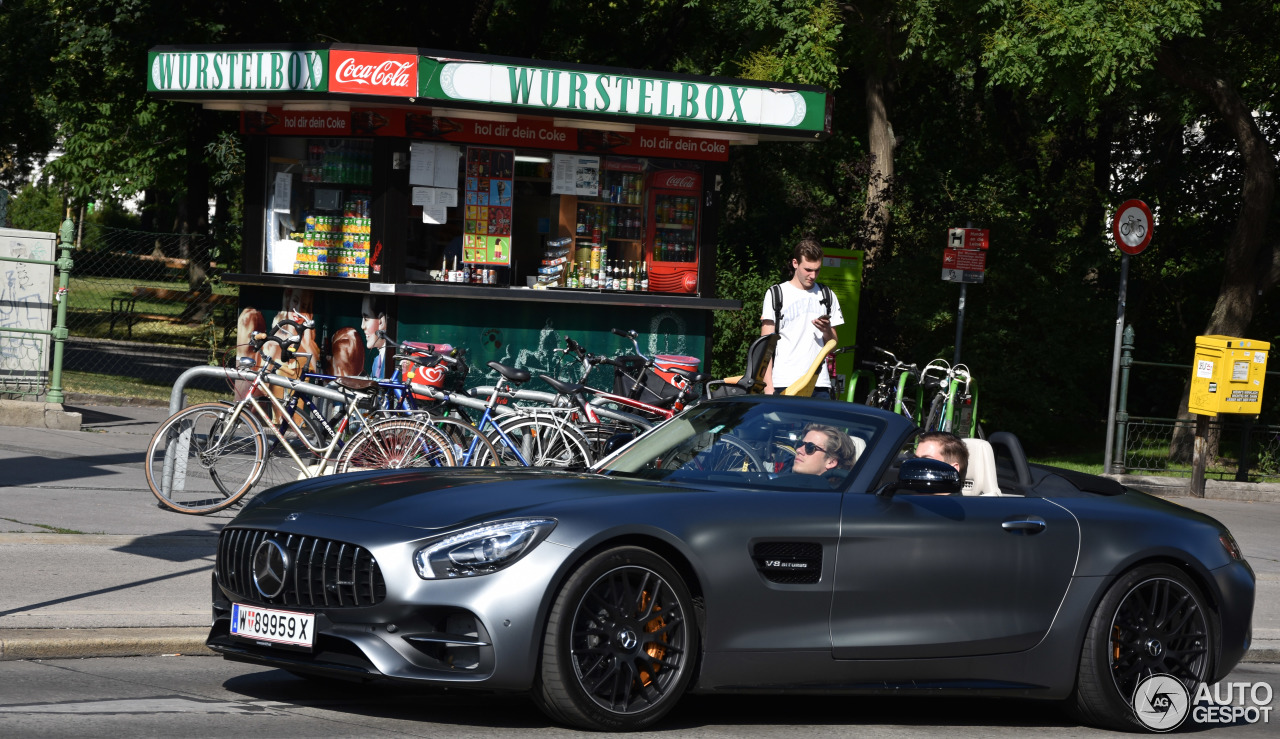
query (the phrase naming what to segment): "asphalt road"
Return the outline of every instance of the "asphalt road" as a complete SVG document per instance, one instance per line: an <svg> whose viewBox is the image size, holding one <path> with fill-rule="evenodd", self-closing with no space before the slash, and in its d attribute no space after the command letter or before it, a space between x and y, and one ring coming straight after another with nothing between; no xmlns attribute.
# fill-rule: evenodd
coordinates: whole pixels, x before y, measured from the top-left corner
<svg viewBox="0 0 1280 739"><path fill-rule="evenodd" d="M167 737L451 737L543 737L588 736L553 724L525 697L454 692L425 693L402 687L353 685L301 679L281 671L233 663L214 657L154 657L0 663L0 726L8 737L162 736ZM1070 722L1054 704L1022 700L940 698L687 696L656 729L665 737L921 737L945 734L949 737L1072 737L1117 736ZM1182 731L1203 731L1202 736L1257 737L1280 735L1280 716L1271 716L1271 722L1208 727L1185 725ZM1228 679L1280 686L1280 665L1245 665Z"/></svg>

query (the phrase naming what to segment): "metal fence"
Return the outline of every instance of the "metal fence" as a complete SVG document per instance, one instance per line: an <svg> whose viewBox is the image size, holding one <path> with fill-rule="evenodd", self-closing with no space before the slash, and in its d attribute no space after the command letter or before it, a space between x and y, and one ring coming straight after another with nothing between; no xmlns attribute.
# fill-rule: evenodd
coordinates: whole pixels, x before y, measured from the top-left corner
<svg viewBox="0 0 1280 739"><path fill-rule="evenodd" d="M1280 426L1255 423L1250 417L1219 416L1209 422L1209 436L1218 438L1217 463L1210 465L1206 472L1206 478L1252 482L1272 482L1280 480ZM1191 461L1176 459L1171 452L1175 433L1179 429L1188 435L1194 433L1195 420L1131 416L1125 428L1123 464L1127 473L1150 473L1191 477Z"/></svg>
<svg viewBox="0 0 1280 739"><path fill-rule="evenodd" d="M116 378L127 378L167 388L186 369L194 365L221 362L228 347L234 342L238 288L216 282L217 267L210 262L211 237L201 235L152 233L85 223L79 249L75 250L68 306L68 339L64 368L70 375L69 386L76 390L110 393Z"/></svg>
<svg viewBox="0 0 1280 739"><path fill-rule="evenodd" d="M1169 373L1186 378L1191 377L1192 365L1132 360L1133 336L1131 328L1125 332L1121 361L1122 371L1120 404L1117 414L1117 453L1112 472L1143 473L1187 477L1193 475L1189 448L1175 447L1175 439L1191 439L1195 430L1196 419L1130 415L1127 406L1132 367L1142 368L1142 377L1154 379L1150 373L1161 373L1167 385ZM1205 473L1206 478L1247 482L1272 482L1280 480L1280 425L1266 422L1277 416L1276 392L1273 388L1260 416L1225 414L1208 419L1208 435L1216 452L1215 458L1210 460ZM1268 382L1280 382L1280 372L1267 372ZM1170 394L1170 404L1176 406L1178 396Z"/></svg>

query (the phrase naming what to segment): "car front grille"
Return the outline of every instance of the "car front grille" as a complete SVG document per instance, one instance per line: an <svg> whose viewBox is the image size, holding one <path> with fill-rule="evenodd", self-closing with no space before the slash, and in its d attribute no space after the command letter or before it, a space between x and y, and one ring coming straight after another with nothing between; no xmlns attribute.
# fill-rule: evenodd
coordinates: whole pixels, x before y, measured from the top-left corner
<svg viewBox="0 0 1280 739"><path fill-rule="evenodd" d="M385 582L376 560L368 550L352 544L327 539L254 529L226 528L220 534L216 566L217 579L222 587L240 597L262 604L290 607L354 608L371 606L382 602L386 596ZM253 569L254 556L261 544L268 539L274 540L288 553L289 561L283 590L273 598L265 598L255 583Z"/></svg>

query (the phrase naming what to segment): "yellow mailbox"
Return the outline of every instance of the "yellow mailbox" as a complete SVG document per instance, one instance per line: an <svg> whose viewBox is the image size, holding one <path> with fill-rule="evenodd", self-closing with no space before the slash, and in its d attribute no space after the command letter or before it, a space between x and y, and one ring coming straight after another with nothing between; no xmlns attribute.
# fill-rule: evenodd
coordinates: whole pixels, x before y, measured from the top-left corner
<svg viewBox="0 0 1280 739"><path fill-rule="evenodd" d="M1225 336L1197 336L1195 358L1189 398L1189 412L1213 417L1220 413L1247 414L1260 414L1269 342L1258 341Z"/></svg>

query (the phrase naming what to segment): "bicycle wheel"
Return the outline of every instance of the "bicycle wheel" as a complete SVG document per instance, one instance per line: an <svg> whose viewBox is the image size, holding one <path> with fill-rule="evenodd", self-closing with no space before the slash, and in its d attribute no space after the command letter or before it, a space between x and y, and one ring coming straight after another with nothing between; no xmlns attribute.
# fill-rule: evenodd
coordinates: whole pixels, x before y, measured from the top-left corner
<svg viewBox="0 0 1280 739"><path fill-rule="evenodd" d="M583 435L563 418L555 416L528 416L519 417L500 423L499 427L529 466L569 467L590 465L593 461L589 443ZM507 442L495 431L489 434L490 440L497 449L499 464L518 466L522 463Z"/></svg>
<svg viewBox="0 0 1280 739"><path fill-rule="evenodd" d="M316 448L323 448L328 442L326 435L318 428L310 417L298 413L294 419L302 433L301 437L286 424L279 428L284 437L283 441L269 430L264 429L264 442L266 461L261 474L253 487L263 489L311 477L311 468L320 463L321 459L306 445ZM290 451L297 455L296 461Z"/></svg>
<svg viewBox="0 0 1280 739"><path fill-rule="evenodd" d="M351 440L339 457L336 470L339 474L359 470L388 469L451 466L455 464L450 441L427 422L407 419L393 419L374 424Z"/></svg>
<svg viewBox="0 0 1280 739"><path fill-rule="evenodd" d="M942 431L947 429L942 428L944 406L946 405L946 396L940 393L934 397L932 402L923 427L925 431Z"/></svg>
<svg viewBox="0 0 1280 739"><path fill-rule="evenodd" d="M243 412L231 423L232 407L219 403L204 403L188 407L164 421L151 438L146 454L145 472L148 486L163 506L180 513L205 514L220 510L238 501L253 485L260 475L265 459L262 431L256 420Z"/></svg>
<svg viewBox="0 0 1280 739"><path fill-rule="evenodd" d="M496 466L499 462L499 452L492 442L473 425L449 418L435 418L430 421L449 441L456 465L473 467Z"/></svg>

